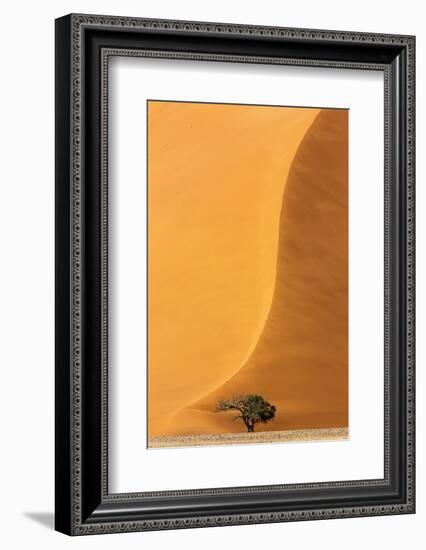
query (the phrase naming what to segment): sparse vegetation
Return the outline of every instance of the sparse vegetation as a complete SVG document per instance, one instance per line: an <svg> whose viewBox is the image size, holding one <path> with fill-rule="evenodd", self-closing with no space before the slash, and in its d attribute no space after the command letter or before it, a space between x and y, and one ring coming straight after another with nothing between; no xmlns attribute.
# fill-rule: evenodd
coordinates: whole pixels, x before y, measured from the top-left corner
<svg viewBox="0 0 426 550"><path fill-rule="evenodd" d="M242 420L248 432L254 432L254 428L257 423L266 423L271 421L275 418L276 407L265 400L262 396L255 394L247 394L234 396L229 399L222 399L217 403L216 412L233 410L238 411L238 415L234 416L234 420Z"/></svg>

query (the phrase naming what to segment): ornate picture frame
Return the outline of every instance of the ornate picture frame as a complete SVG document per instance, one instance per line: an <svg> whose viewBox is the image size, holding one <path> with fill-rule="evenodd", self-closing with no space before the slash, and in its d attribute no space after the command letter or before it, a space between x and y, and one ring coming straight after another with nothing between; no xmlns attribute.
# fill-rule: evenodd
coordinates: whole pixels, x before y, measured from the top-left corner
<svg viewBox="0 0 426 550"><path fill-rule="evenodd" d="M411 36L300 29L73 14L56 20L56 432L56 530L71 535L78 535L198 527L415 513L414 387L414 305L415 96L415 38ZM384 76L384 298L384 478L377 479L218 488L110 494L108 487L108 61L113 56L200 60L381 71Z"/></svg>

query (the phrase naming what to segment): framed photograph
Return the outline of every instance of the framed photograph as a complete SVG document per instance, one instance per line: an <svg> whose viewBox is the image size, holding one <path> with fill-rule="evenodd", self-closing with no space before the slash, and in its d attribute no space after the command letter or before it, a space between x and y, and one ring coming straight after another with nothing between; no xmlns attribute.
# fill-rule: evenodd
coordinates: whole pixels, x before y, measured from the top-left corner
<svg viewBox="0 0 426 550"><path fill-rule="evenodd" d="M56 22L56 530L73 535L414 513L414 302L415 38L408 36L71 14Z"/></svg>

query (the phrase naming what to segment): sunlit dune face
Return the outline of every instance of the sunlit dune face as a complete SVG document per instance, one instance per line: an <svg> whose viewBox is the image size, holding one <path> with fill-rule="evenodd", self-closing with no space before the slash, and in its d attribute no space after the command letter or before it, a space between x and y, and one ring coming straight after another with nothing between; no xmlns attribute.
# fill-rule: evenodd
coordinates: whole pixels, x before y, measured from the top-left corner
<svg viewBox="0 0 426 550"><path fill-rule="evenodd" d="M316 427L315 417L322 427L347 426L347 112L333 110L148 101L148 436L241 432L241 426L214 411L217 400L231 393L259 392L276 401L283 412L267 429L281 430L296 427ZM330 353L322 343L326 331L332 329L338 352ZM329 222L330 216L337 220L335 229ZM314 385L322 396L315 398Z"/></svg>

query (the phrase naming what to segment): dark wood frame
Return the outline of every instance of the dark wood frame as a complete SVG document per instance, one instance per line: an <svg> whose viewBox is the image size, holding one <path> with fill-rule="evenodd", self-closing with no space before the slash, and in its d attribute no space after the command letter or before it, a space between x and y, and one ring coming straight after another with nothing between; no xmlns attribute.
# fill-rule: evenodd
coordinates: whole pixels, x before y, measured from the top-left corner
<svg viewBox="0 0 426 550"><path fill-rule="evenodd" d="M56 529L72 535L345 517L413 513L415 509L414 494L414 110L414 37L329 31L83 15L70 15L56 20L56 505ZM108 494L107 445L107 177L107 122L108 114L107 81L108 59L110 55L122 55L203 60L383 70L385 79L385 194L385 319L385 391L384 478L356 481L146 493Z"/></svg>

